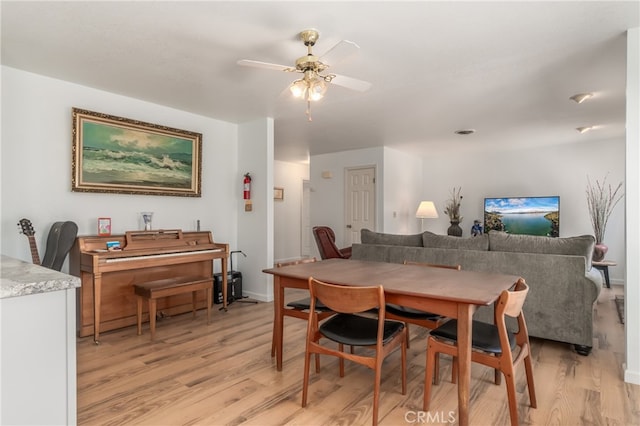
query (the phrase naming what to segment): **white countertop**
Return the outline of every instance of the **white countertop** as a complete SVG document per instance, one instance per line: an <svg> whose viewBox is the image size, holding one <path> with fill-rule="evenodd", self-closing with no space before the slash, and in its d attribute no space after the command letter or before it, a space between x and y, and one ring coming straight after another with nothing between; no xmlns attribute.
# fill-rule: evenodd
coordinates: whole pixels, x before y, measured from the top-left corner
<svg viewBox="0 0 640 426"><path fill-rule="evenodd" d="M63 290L80 287L81 283L80 278L40 266L3 255L0 255L0 299Z"/></svg>

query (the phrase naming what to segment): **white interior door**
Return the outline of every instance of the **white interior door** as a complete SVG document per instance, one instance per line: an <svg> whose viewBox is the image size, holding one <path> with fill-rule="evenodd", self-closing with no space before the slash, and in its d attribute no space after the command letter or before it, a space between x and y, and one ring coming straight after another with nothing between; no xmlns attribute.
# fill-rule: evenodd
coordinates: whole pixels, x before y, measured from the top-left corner
<svg viewBox="0 0 640 426"><path fill-rule="evenodd" d="M346 171L345 186L346 201L345 199L346 213L345 211L346 218L345 222L346 228L344 235L344 246L349 246L360 241L360 232L362 228L375 229L375 166L355 168L348 168Z"/></svg>

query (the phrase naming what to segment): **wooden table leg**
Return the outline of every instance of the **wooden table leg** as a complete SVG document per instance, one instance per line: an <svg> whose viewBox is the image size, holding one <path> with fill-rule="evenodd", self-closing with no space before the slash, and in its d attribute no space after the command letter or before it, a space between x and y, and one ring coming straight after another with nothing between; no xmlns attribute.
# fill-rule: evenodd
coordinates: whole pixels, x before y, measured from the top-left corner
<svg viewBox="0 0 640 426"><path fill-rule="evenodd" d="M458 425L465 426L469 424L469 403L470 387L471 365L471 349L472 317L473 311L471 305L463 304L459 304L458 307L457 329L458 337L458 404L459 410L458 417Z"/></svg>
<svg viewBox="0 0 640 426"><path fill-rule="evenodd" d="M276 363L277 371L282 371L283 351L283 314L284 292L280 282L280 276L275 276L274 281L274 337L275 341Z"/></svg>

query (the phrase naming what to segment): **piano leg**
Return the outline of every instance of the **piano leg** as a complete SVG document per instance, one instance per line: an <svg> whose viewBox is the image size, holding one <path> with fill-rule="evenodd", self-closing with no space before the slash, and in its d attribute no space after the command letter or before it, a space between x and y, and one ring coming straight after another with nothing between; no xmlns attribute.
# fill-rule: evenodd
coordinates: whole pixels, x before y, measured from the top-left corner
<svg viewBox="0 0 640 426"><path fill-rule="evenodd" d="M142 333L142 314L143 302L143 298L139 296L137 296L137 335L141 335Z"/></svg>
<svg viewBox="0 0 640 426"><path fill-rule="evenodd" d="M93 283L94 310L94 342L97 346L100 343L99 340L101 313L101 284L102 278L100 273L96 273L94 276Z"/></svg>

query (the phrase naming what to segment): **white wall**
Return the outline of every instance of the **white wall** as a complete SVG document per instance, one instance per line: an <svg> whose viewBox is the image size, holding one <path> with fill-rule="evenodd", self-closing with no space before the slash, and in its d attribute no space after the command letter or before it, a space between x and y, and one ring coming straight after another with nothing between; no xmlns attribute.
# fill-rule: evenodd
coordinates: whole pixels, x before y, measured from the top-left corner
<svg viewBox="0 0 640 426"><path fill-rule="evenodd" d="M608 172L607 182L614 184L624 182L625 146L624 140L605 140L577 144L549 146L543 149L482 153L476 153L472 156L435 156L424 159L424 198L434 200L440 216L438 219L425 220L425 229L444 234L449 226L448 218L444 211L444 205L454 187L461 187L463 197L461 205L463 236L468 237L474 219L483 220L483 203L485 197L547 196L560 195L560 237L593 234L585 194L587 178L602 180ZM606 228L605 242L609 247L607 258L616 260L619 266L610 268L612 283L622 284L625 267L624 226L624 198L613 212Z"/></svg>
<svg viewBox="0 0 640 426"><path fill-rule="evenodd" d="M560 195L560 236L592 234L585 195L587 177L602 180L606 175L608 183L624 182L625 143L623 139L550 146L543 149L484 153L477 153L472 156L447 154L420 159L394 149L376 148L311 156L310 176L312 191L312 225L327 225L334 228L339 246L344 234L344 168L365 165L377 165L377 230L392 233L408 233L419 232L421 224L415 217L415 210L420 200L434 200L439 214L439 219L424 219L424 229L445 235L449 222L444 210L444 205L454 187L462 187L463 236L469 236L474 219L483 219L484 197ZM624 198L611 215L606 231L605 242L609 247L607 258L616 260L619 266L610 268L612 284L622 284L625 267L624 226ZM332 171L333 179L321 179L322 171Z"/></svg>
<svg viewBox="0 0 640 426"><path fill-rule="evenodd" d="M381 172L383 189L383 229L385 233L402 234L413 234L421 232L421 219L417 219L415 216L421 197L423 182L422 176L423 166L421 158L396 149L384 148L384 168Z"/></svg>
<svg viewBox="0 0 640 426"><path fill-rule="evenodd" d="M626 363L624 376L626 381L640 385L640 312L637 308L640 304L640 266L638 262L640 258L640 224L638 219L640 215L640 118L640 27L628 31L627 38L627 112L626 168L627 189L626 206L626 239L627 259L625 284Z"/></svg>
<svg viewBox="0 0 640 426"><path fill-rule="evenodd" d="M301 233L302 217L303 181L309 179L309 166L304 164L274 161L274 187L284 188L284 199L280 201L274 201L274 261L287 261L301 258L301 247L302 237ZM313 237L309 236L312 242Z"/></svg>
<svg viewBox="0 0 640 426"><path fill-rule="evenodd" d="M238 204L238 245L236 250L242 250L247 256L236 255L233 267L243 273L243 294L254 299L265 301L273 300L272 276L262 273L263 269L272 267L273 263L273 161L274 157L273 124L273 119L267 118L241 124L239 128L239 166L241 170L236 177L236 190L238 194L242 194L242 176L249 171L252 177L251 188L252 211L245 211L243 199Z"/></svg>
<svg viewBox="0 0 640 426"><path fill-rule="evenodd" d="M384 164L384 148L369 148L369 149L346 151L335 153L312 156L310 160L311 212L311 226L329 226L334 230L336 237L336 242L339 247L343 247L345 239L344 196L344 184L345 168L360 166L376 166L376 197L377 203L376 216L377 230L383 230L383 208L382 197L383 189L382 178L380 174ZM325 171L330 171L333 177L329 179L322 178L321 174ZM320 257L315 246L315 256Z"/></svg>
<svg viewBox="0 0 640 426"><path fill-rule="evenodd" d="M365 166L376 166L376 231L401 234L420 232L421 221L414 216L420 201L422 184L422 160L414 155L387 147L381 147L312 156L310 170L312 214L312 226L325 225L332 227L335 233L338 246L346 245L345 238L344 196L345 184L344 178L346 168ZM322 178L321 174L326 171L330 171L333 177L329 179Z"/></svg>
<svg viewBox="0 0 640 426"><path fill-rule="evenodd" d="M402 234L420 232L421 221L414 216L421 199L422 177L422 160L414 155L387 147L372 148L311 156L309 177L311 188L311 226L327 225L335 231L337 246L347 246L345 228L344 204L345 177L347 168L371 166L376 168L376 222L375 231ZM322 172L330 172L332 177L328 179L322 177ZM317 249L313 243L314 256L319 256Z"/></svg>
<svg viewBox="0 0 640 426"><path fill-rule="evenodd" d="M154 211L154 228L194 230L196 218L201 220L201 229L212 231L216 241L230 243L232 247L237 245L237 222L240 193L237 163L238 155L238 126L233 124L50 78L2 66L2 120L1 207L2 221L1 250L3 254L30 262L31 258L27 239L18 233L16 223L23 217L31 220L35 227L37 243L42 257L49 228L55 221L70 220L78 224L80 235L97 234L97 217L112 217L113 234L139 228L139 211ZM71 192L72 106L80 108L201 133L203 138L202 198L86 193Z"/></svg>

